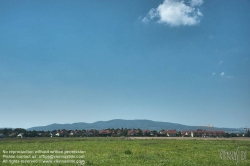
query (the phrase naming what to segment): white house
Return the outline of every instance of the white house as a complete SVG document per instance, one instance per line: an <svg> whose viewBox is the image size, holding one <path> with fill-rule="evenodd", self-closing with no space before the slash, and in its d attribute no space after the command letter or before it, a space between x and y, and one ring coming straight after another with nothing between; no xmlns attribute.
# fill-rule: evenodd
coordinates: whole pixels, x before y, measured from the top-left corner
<svg viewBox="0 0 250 166"><path fill-rule="evenodd" d="M24 133L19 133L17 136L17 138L23 138Z"/></svg>

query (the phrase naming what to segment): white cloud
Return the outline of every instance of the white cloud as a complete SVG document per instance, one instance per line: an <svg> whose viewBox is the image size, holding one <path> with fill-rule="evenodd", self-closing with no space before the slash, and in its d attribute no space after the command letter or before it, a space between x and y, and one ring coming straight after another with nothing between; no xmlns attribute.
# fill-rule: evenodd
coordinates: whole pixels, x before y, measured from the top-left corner
<svg viewBox="0 0 250 166"><path fill-rule="evenodd" d="M225 72L221 72L220 76L224 78L234 78L234 76L228 75L225 74Z"/></svg>
<svg viewBox="0 0 250 166"><path fill-rule="evenodd" d="M198 6L202 5L204 1L202 0L191 0L190 3L191 6Z"/></svg>
<svg viewBox="0 0 250 166"><path fill-rule="evenodd" d="M203 2L203 0L193 0L189 1L189 5L185 4L183 0L163 0L165 1L156 8L152 8L147 15L147 16L142 19L143 22L148 22L151 20L157 19L159 23L163 23L172 26L188 25L189 26L195 25L199 23L202 16L202 14L198 8Z"/></svg>
<svg viewBox="0 0 250 166"><path fill-rule="evenodd" d="M157 13L156 9L152 8L149 12L146 18L145 16L142 21L144 22L148 22L155 17L157 17Z"/></svg>
<svg viewBox="0 0 250 166"><path fill-rule="evenodd" d="M216 72L213 72L212 75L216 75Z"/></svg>

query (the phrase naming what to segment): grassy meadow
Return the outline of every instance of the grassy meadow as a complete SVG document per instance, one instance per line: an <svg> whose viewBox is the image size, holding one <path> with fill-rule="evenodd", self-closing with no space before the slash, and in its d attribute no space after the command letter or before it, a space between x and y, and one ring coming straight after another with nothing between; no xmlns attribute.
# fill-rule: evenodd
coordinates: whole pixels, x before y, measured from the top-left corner
<svg viewBox="0 0 250 166"><path fill-rule="evenodd" d="M7 154L2 151L39 151L37 150L46 151L85 151L84 157L85 165L105 165L109 166L114 165L151 165L159 166L168 165L181 165L192 166L199 165L204 166L209 165L213 166L220 165L241 165L250 166L250 140L203 140L192 138L194 139L136 139L114 138L107 138L24 138L20 139L14 138L8 138L0 139L0 165L7 165L5 166L14 165L80 165L78 164L71 164L55 163L51 164L47 163L38 163L34 164L20 163L16 164L6 163L2 161L7 159L2 156ZM221 159L221 151L235 152L238 149L239 154L242 151L247 151L244 161L239 156L238 160L239 161L225 158Z"/></svg>

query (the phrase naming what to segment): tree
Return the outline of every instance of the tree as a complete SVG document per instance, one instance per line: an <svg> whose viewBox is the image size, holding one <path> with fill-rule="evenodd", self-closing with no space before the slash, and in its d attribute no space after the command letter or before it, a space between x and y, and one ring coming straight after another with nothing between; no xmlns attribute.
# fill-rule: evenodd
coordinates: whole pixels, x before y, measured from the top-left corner
<svg viewBox="0 0 250 166"><path fill-rule="evenodd" d="M35 130L32 131L32 136L35 137L37 136L37 131Z"/></svg>
<svg viewBox="0 0 250 166"><path fill-rule="evenodd" d="M4 128L2 132L4 135L7 135L12 132L12 129Z"/></svg>
<svg viewBox="0 0 250 166"><path fill-rule="evenodd" d="M126 128L124 129L123 130L122 135L125 136L127 136L128 132L127 128Z"/></svg>
<svg viewBox="0 0 250 166"><path fill-rule="evenodd" d="M142 136L143 134L143 133L141 129L137 129L139 130L138 135L138 136Z"/></svg>
<svg viewBox="0 0 250 166"><path fill-rule="evenodd" d="M25 129L21 128L17 128L13 130L14 132L21 133L25 133L27 131Z"/></svg>

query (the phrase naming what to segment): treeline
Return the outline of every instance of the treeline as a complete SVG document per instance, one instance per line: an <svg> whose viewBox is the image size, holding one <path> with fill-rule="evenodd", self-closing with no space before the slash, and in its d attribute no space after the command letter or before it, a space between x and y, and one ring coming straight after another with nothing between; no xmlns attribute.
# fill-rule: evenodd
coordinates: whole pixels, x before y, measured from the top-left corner
<svg viewBox="0 0 250 166"><path fill-rule="evenodd" d="M158 131L153 130L155 131L136 129L129 129L125 128L117 129L110 128L102 130L97 130L93 129L89 130L68 130L64 129L49 131L38 131L34 130L32 131L19 128L14 129L4 128L5 129L0 129L0 134L5 137L54 137L104 137L111 136L109 137L129 136L160 136Z"/></svg>
<svg viewBox="0 0 250 166"><path fill-rule="evenodd" d="M93 129L89 130L68 130L64 129L49 131L38 131L34 130L32 131L21 128L12 129L8 128L3 128L5 129L0 129L0 138L8 137L12 138L35 137L111 137L132 136L141 136L156 137L154 136L163 137L217 137L250 137L250 135L249 131L246 133L226 133L222 131L210 131L202 130L198 129L197 131L190 131L192 130L187 131L165 130L155 131L157 130L148 130L134 129L120 128L116 129L110 128L102 130L97 130Z"/></svg>

